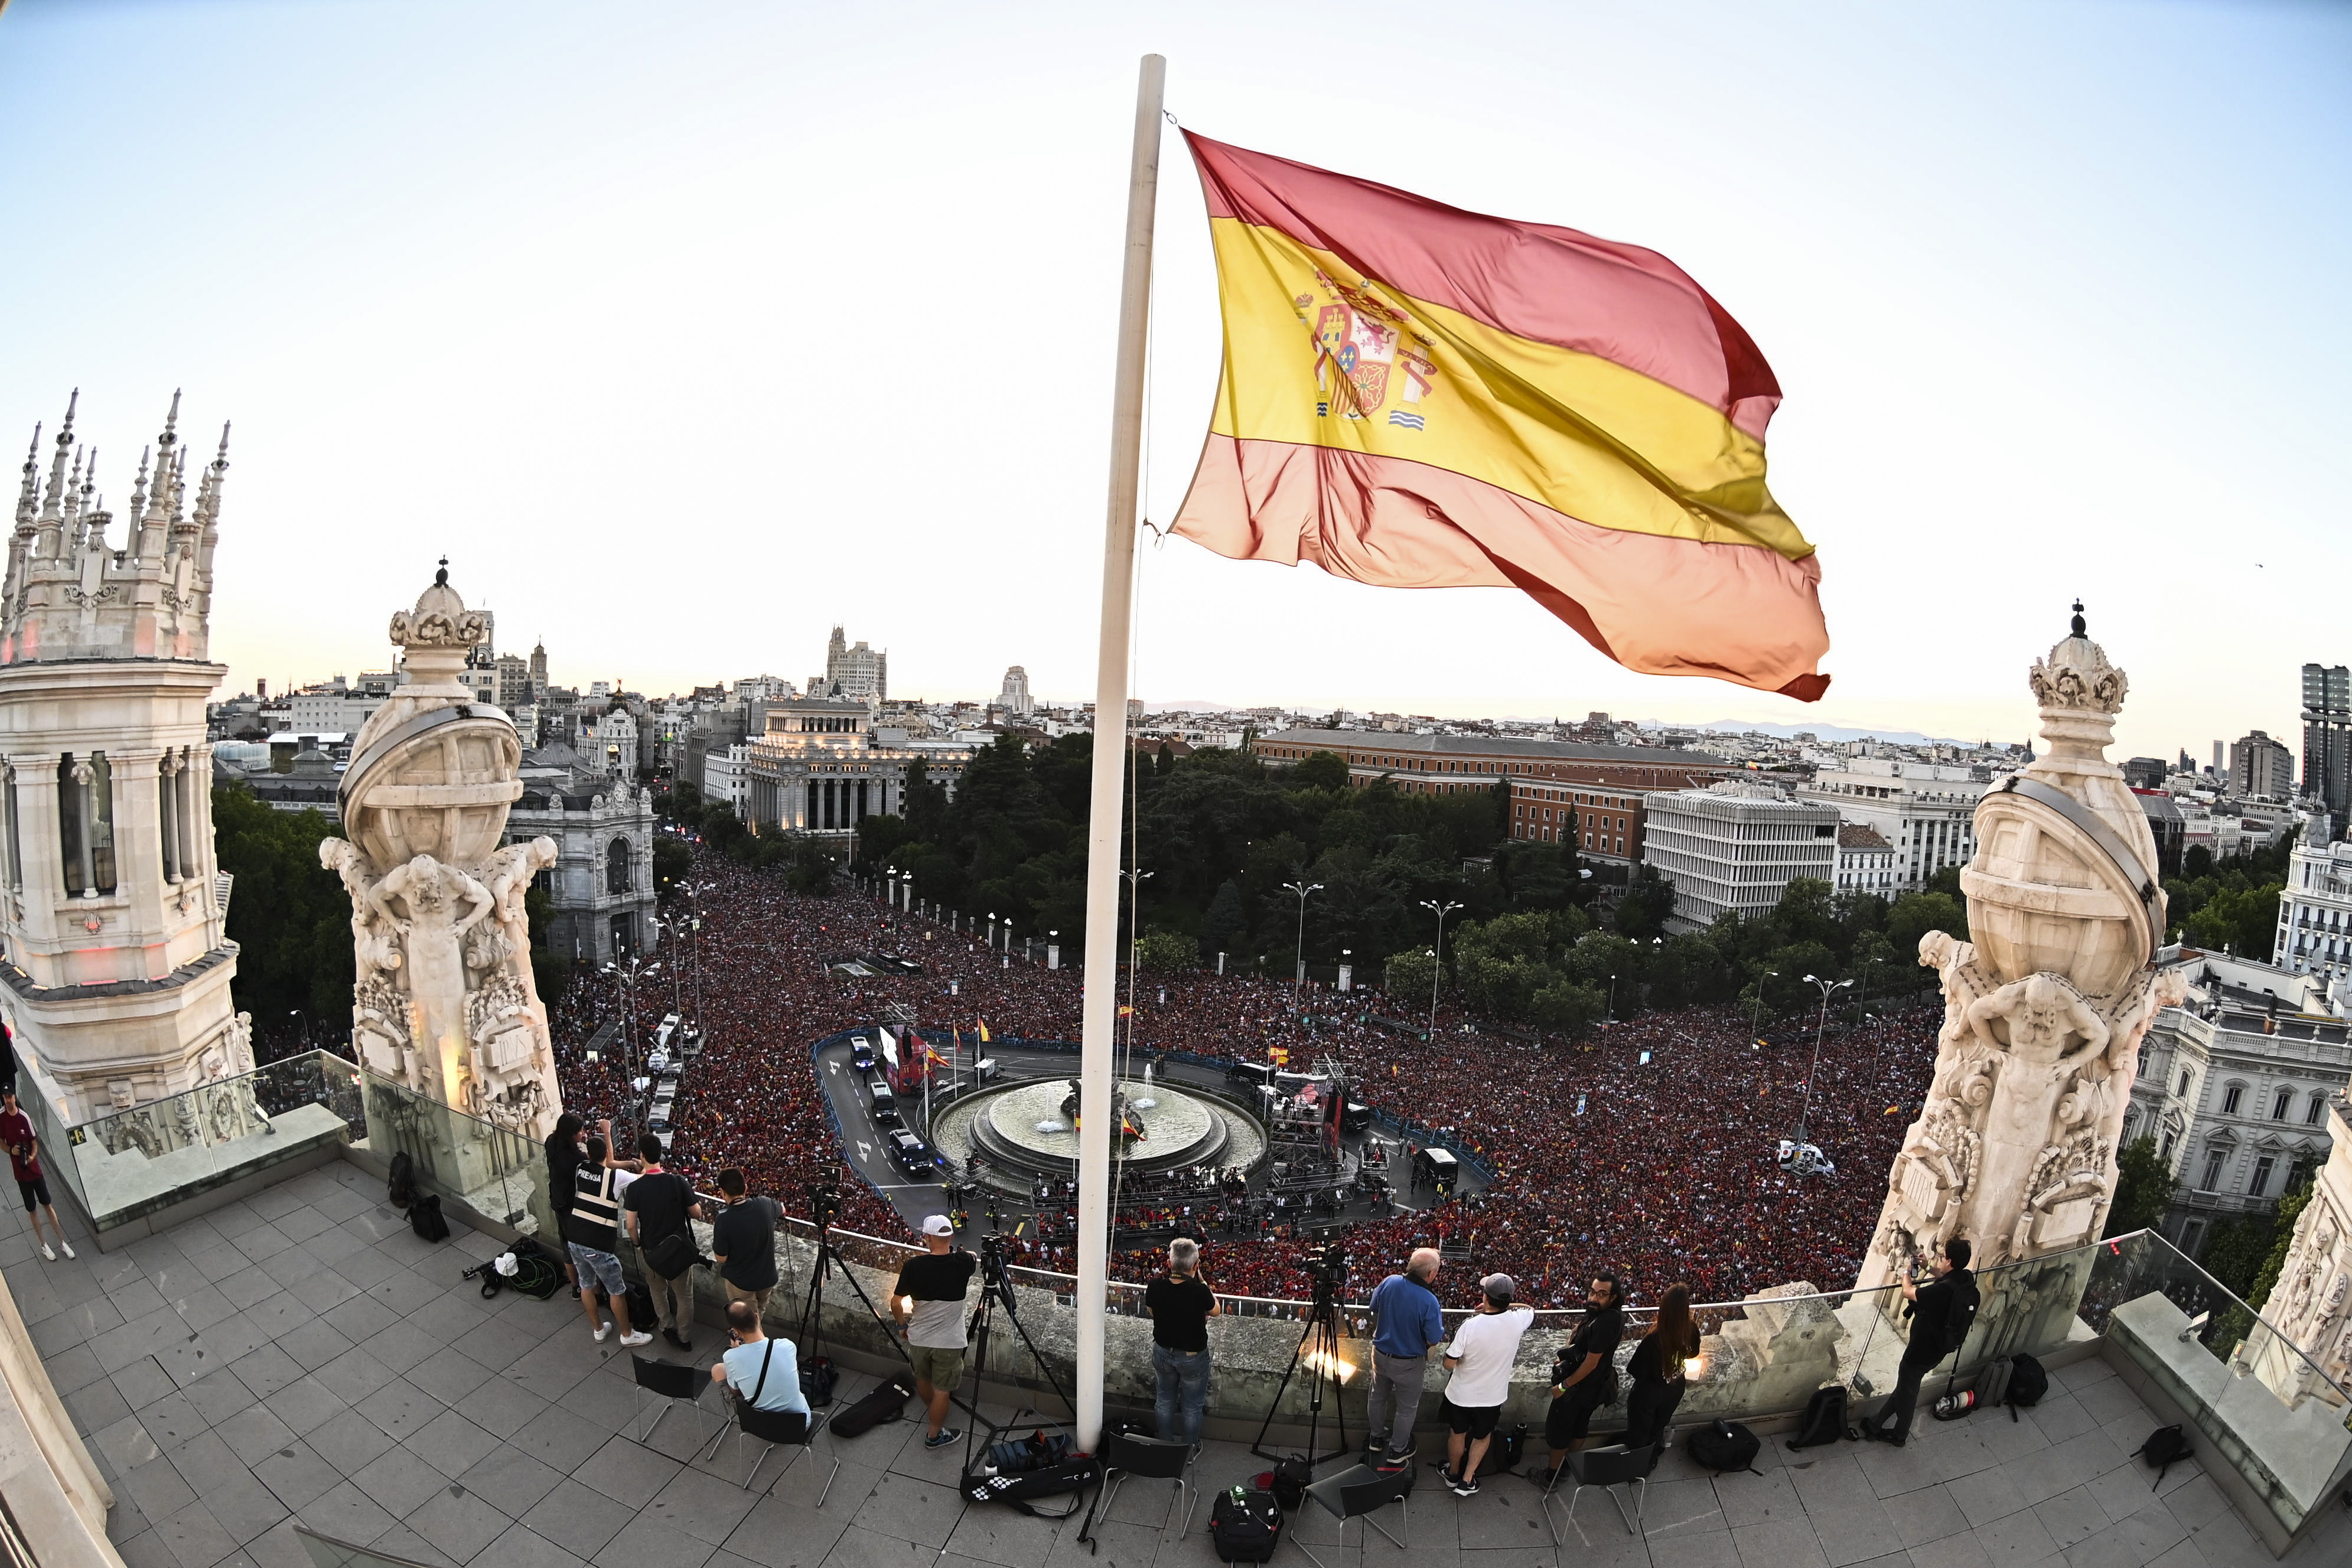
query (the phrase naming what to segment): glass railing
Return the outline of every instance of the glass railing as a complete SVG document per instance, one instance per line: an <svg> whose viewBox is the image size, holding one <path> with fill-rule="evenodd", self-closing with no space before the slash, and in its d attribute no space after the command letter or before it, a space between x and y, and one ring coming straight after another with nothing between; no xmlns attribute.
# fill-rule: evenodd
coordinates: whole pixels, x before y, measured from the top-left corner
<svg viewBox="0 0 2352 1568"><path fill-rule="evenodd" d="M360 1127L359 1070L347 1061L316 1051L75 1125L65 1125L54 1104L36 1093L21 1102L36 1121L48 1171L61 1178L96 1229L102 1232L170 1207L329 1139L347 1137Z"/></svg>
<svg viewBox="0 0 2352 1568"><path fill-rule="evenodd" d="M387 1169L396 1155L409 1155L416 1180L428 1191L461 1203L487 1218L543 1240L560 1251L562 1245L548 1193L548 1172L542 1143L517 1127L479 1118L441 1103L396 1081L362 1071L362 1130L354 1144L372 1166Z"/></svg>

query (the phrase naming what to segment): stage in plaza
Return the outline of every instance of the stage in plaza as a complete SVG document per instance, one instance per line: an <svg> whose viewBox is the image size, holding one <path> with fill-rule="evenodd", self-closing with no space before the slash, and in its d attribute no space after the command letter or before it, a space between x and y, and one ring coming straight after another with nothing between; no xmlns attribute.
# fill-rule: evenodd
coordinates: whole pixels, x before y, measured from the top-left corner
<svg viewBox="0 0 2352 1568"><path fill-rule="evenodd" d="M1079 1134L1072 1116L1074 1081L1057 1077L1023 1081L979 1091L934 1113L933 1145L961 1162L978 1153L989 1170L1007 1176L1067 1177L1076 1172ZM1263 1159L1267 1145L1264 1128L1238 1106L1215 1095L1161 1081L1126 1080L1116 1086L1124 1100L1125 1120L1143 1136L1114 1139L1114 1158L1124 1146L1126 1168L1147 1174L1197 1166L1251 1170Z"/></svg>

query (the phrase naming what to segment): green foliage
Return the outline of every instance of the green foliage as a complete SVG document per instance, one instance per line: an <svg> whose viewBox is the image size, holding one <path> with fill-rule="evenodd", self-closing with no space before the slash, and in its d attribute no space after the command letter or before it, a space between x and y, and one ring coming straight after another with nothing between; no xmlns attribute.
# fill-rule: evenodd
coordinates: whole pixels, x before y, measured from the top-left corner
<svg viewBox="0 0 2352 1568"><path fill-rule="evenodd" d="M2171 938L2267 962L2274 948L2278 907L2294 838L2291 833L2277 845L2223 862L2216 862L2198 845L2184 857L2184 874L2164 882Z"/></svg>
<svg viewBox="0 0 2352 1568"><path fill-rule="evenodd" d="M2114 1198L2105 1228L2105 1237L2114 1237L2157 1227L2170 1202L2177 1183L2159 1155L2154 1136L2143 1135L2129 1144L2117 1155L2118 1175Z"/></svg>
<svg viewBox="0 0 2352 1568"><path fill-rule="evenodd" d="M226 933L241 948L235 988L236 1005L265 1024L281 1024L290 1013L304 1012L314 1033L337 1037L349 1029L355 969L350 901L336 874L320 866L318 845L333 829L318 811L280 812L260 801L240 784L214 789L215 847L219 867L235 877Z"/></svg>
<svg viewBox="0 0 2352 1568"><path fill-rule="evenodd" d="M775 860L787 862L786 879L794 891L812 896L827 896L831 894L835 869L835 859L814 839L795 836L762 839L762 854L772 854Z"/></svg>
<svg viewBox="0 0 2352 1568"><path fill-rule="evenodd" d="M1328 750L1316 750L1288 769L1291 788L1339 790L1349 788L1349 765L1343 757Z"/></svg>
<svg viewBox="0 0 2352 1568"><path fill-rule="evenodd" d="M1142 968L1162 972L1200 967L1201 954L1198 941L1189 934L1156 929L1148 932L1135 945L1136 960Z"/></svg>
<svg viewBox="0 0 2352 1568"><path fill-rule="evenodd" d="M534 884L525 892L526 917L533 941L530 955L535 985L542 1002L552 1008L572 981L575 964L572 955L556 952L551 946L552 909L549 895Z"/></svg>
<svg viewBox="0 0 2352 1568"><path fill-rule="evenodd" d="M666 896L689 873L692 864L692 851L686 843L667 834L656 834L654 840L652 852L654 875L656 892Z"/></svg>
<svg viewBox="0 0 2352 1568"><path fill-rule="evenodd" d="M2312 1178L2307 1175L2282 1197L2272 1218L2273 1232L2272 1244L2260 1267L2240 1294L2257 1313L2262 1310L2283 1270L2299 1216L2309 1204L2313 1191Z"/></svg>
<svg viewBox="0 0 2352 1568"><path fill-rule="evenodd" d="M2209 1233L2198 1261L2216 1281L2242 1300L2247 1298L2278 1239L2273 1216L2252 1214L2217 1223Z"/></svg>
<svg viewBox="0 0 2352 1568"><path fill-rule="evenodd" d="M1430 949L1421 948L1400 953L1390 957L1385 966L1382 986L1391 996L1402 1001L1431 998L1436 974L1435 960Z"/></svg>
<svg viewBox="0 0 2352 1568"><path fill-rule="evenodd" d="M690 781L678 780L667 791L656 795L655 804L656 813L668 821L692 822L698 821L706 806L699 789Z"/></svg>

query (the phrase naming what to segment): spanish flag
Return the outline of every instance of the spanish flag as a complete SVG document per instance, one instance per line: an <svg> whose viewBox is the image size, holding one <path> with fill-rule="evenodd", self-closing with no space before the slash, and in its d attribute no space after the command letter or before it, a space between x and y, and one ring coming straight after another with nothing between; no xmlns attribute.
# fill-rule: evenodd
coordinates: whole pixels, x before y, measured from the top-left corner
<svg viewBox="0 0 2352 1568"><path fill-rule="evenodd" d="M990 1031L983 1019L976 1019L980 1041L984 1044L991 1042Z"/></svg>
<svg viewBox="0 0 2352 1568"><path fill-rule="evenodd" d="M1211 433L1174 531L1231 559L1315 563L1332 574L1382 587L1517 586L1615 661L1643 674L1705 675L1816 701L1829 682L1815 667L1828 647L1814 549L1767 492L1764 432L1781 391L1754 341L1696 281L1657 253L1557 227L1473 214L1401 191L1187 133L1207 200L1223 304L1225 356Z"/></svg>

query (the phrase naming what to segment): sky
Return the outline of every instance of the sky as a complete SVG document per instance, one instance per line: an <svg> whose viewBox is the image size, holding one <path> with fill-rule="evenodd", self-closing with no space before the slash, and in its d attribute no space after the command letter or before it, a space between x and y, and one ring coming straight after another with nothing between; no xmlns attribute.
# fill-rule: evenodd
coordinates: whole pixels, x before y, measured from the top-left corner
<svg viewBox="0 0 2352 1568"><path fill-rule="evenodd" d="M889 651L893 695L986 696L1013 663L1051 699L1091 697L1122 221L1137 57L1166 55L1170 111L1200 132L1490 212L1649 246L1685 267L1749 329L1785 390L1769 437L1772 491L1820 550L1833 686L1813 706L1717 682L1628 674L1509 590L1381 591L1146 538L1133 663L1141 696L1420 713L1829 724L2021 740L2034 722L2023 671L2062 634L2073 598L2133 685L2115 755L2193 753L2260 727L2296 746L2299 664L2352 662L2341 482L2352 123L2352 8L2317 4L1594 4L633 5L593 0L16 0L0 12L0 439L57 419L72 387L116 507L175 387L201 453L235 420L212 627L228 692L386 666L385 625L447 555L459 591L496 612L503 651L543 638L559 684L610 680L655 695L761 673L804 679L834 624ZM1173 517L1197 456L1218 369L1216 297L1198 183L1171 129L1159 194L1146 516Z"/></svg>

